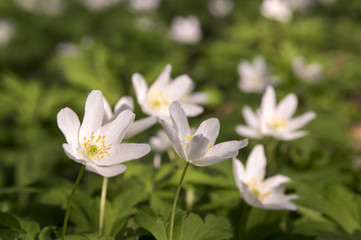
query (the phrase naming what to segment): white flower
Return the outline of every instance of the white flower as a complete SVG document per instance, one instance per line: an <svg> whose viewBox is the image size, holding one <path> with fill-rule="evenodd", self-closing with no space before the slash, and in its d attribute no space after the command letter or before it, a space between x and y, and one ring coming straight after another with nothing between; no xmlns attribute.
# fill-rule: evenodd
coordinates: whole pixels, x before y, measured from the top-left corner
<svg viewBox="0 0 361 240"><path fill-rule="evenodd" d="M219 120L215 118L212 118L202 122L198 129L192 134L184 111L178 102L174 102L168 107L173 125L172 127L166 120L160 120L171 143L173 148L180 157L194 165L202 167L212 165L233 157L237 155L239 150L248 145L248 140L238 141L231 141L215 144L216 138L218 137L220 128Z"/></svg>
<svg viewBox="0 0 361 240"><path fill-rule="evenodd" d="M208 9L211 14L217 17L223 17L228 15L233 11L234 5L233 0L210 0L208 3Z"/></svg>
<svg viewBox="0 0 361 240"><path fill-rule="evenodd" d="M131 9L131 10L136 11L153 11L157 9L160 3L160 0L131 0L129 1L129 5Z"/></svg>
<svg viewBox="0 0 361 240"><path fill-rule="evenodd" d="M3 47L4 47L10 42L14 32L14 28L10 21L9 21L5 19L0 19L0 48Z"/></svg>
<svg viewBox="0 0 361 240"><path fill-rule="evenodd" d="M307 11L314 3L314 0L287 0L289 1L289 5L292 10L294 10L298 11L303 12Z"/></svg>
<svg viewBox="0 0 361 240"><path fill-rule="evenodd" d="M81 0L81 2L84 6L93 11L101 11L111 7L123 1L124 0Z"/></svg>
<svg viewBox="0 0 361 240"><path fill-rule="evenodd" d="M276 96L273 87L269 86L262 98L261 107L255 112L249 107L245 107L243 110L243 115L248 126L240 125L236 126L236 132L243 136L255 138L260 138L264 136L270 136L282 140L291 140L305 136L309 132L305 131L298 131L298 129L302 127L317 116L314 112L307 112L302 115L292 119L297 107L298 102L297 97L293 94L288 95L276 106Z"/></svg>
<svg viewBox="0 0 361 240"><path fill-rule="evenodd" d="M261 6L261 12L264 17L276 20L283 23L288 22L291 20L292 16L292 10L289 5L289 2L286 0L263 0L263 2Z"/></svg>
<svg viewBox="0 0 361 240"><path fill-rule="evenodd" d="M139 30L145 32L152 32L155 27L155 23L151 18L144 16L140 17L139 17L134 20L134 24L137 28Z"/></svg>
<svg viewBox="0 0 361 240"><path fill-rule="evenodd" d="M279 79L274 76L270 76L268 71L266 62L262 56L257 56L253 59L253 63L249 62L245 60L241 61L238 66L238 72L240 76L239 80L238 85L241 90L245 92L250 92L259 93L263 92L267 85L272 84L272 85L278 83Z"/></svg>
<svg viewBox="0 0 361 240"><path fill-rule="evenodd" d="M307 64L306 60L304 58L300 57L295 57L292 63L292 67L295 75L300 79L306 82L316 82L321 79L322 75L322 67L319 63L315 63Z"/></svg>
<svg viewBox="0 0 361 240"><path fill-rule="evenodd" d="M25 10L28 11L36 13L44 13L50 15L59 15L64 12L65 6L65 1L61 0L14 0L15 4L20 8Z"/></svg>
<svg viewBox="0 0 361 240"><path fill-rule="evenodd" d="M153 150L155 150L154 160L153 163L155 168L158 169L160 168L161 162L161 153L166 152L170 147L171 149L171 144L165 132L161 130L157 132L156 136L151 137L150 140L150 145Z"/></svg>
<svg viewBox="0 0 361 240"><path fill-rule="evenodd" d="M114 111L113 113L112 110L108 101L103 96L104 110L104 122L103 124L110 122L116 118L120 113L128 109L132 111L134 110L134 106L132 97L128 96L125 96L121 98L120 99L115 106ZM153 116L151 116L132 122L132 123L124 138L128 139L136 135L152 126L156 123L157 123L157 118Z"/></svg>
<svg viewBox="0 0 361 240"><path fill-rule="evenodd" d="M144 78L140 74L136 73L132 76L132 80L136 95L137 95L137 100L143 112L149 115L165 119L170 119L168 108L172 101L179 101L185 111L187 116L195 117L203 112L203 108L193 103L191 93L194 88L194 82L188 77L190 76L184 74L177 77L172 81L170 75L171 69L171 65L167 65L159 76L149 88L149 90Z"/></svg>
<svg viewBox="0 0 361 240"><path fill-rule="evenodd" d="M197 43L201 40L202 36L202 33L199 21L195 16L184 17L176 16L172 21L172 23L170 31L170 35L173 40L180 43L189 44L193 44Z"/></svg>
<svg viewBox="0 0 361 240"><path fill-rule="evenodd" d="M102 126L104 114L103 97L100 91L94 90L89 95L86 101L83 121L81 125L78 117L70 108L65 108L58 112L57 118L58 126L65 136L67 143L63 144L64 150L68 157L79 163L86 165L86 170L94 172L106 177L111 177L119 174L125 171L126 167L120 164L131 160L139 158L147 154L150 150L149 145L143 144L121 143L122 140L129 128L136 115L129 110L124 110L111 122Z"/></svg>
<svg viewBox="0 0 361 240"><path fill-rule="evenodd" d="M249 156L245 167L237 158L233 158L233 170L236 184L244 200L251 206L259 208L279 210L285 209L292 210L296 210L296 205L289 200L297 198L297 195L285 195L283 186L280 185L291 180L287 177L282 175L277 175L265 179L266 157L265 157L263 145L256 145Z"/></svg>

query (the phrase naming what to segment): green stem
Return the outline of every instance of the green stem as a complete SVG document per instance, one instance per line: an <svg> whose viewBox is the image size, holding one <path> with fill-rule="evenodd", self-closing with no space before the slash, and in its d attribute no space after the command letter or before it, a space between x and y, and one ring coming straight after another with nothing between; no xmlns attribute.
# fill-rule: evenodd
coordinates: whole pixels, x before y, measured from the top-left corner
<svg viewBox="0 0 361 240"><path fill-rule="evenodd" d="M171 216L170 229L169 236L169 240L172 240L173 238L173 231L174 221L176 206L180 191L184 177L186 173L187 169L189 165L189 162L187 162L185 166L182 174L177 188L176 193L173 204Z"/></svg>
<svg viewBox="0 0 361 240"><path fill-rule="evenodd" d="M106 177L104 177L103 180L101 196L100 206L99 223L99 235L102 235L103 231L104 215L105 206L106 200L107 188L108 182L108 178Z"/></svg>
<svg viewBox="0 0 361 240"><path fill-rule="evenodd" d="M70 210L73 198L74 195L79 183L81 179L85 169L85 165L82 165L82 166L78 174L76 181L74 185L68 201L65 215L64 220L62 232L61 239L64 240L64 238L66 231L67 224L70 212Z"/></svg>
<svg viewBox="0 0 361 240"><path fill-rule="evenodd" d="M249 209L249 208L248 204L244 201L243 201L240 221L240 225L239 240L245 240L246 238L246 229L247 217Z"/></svg>

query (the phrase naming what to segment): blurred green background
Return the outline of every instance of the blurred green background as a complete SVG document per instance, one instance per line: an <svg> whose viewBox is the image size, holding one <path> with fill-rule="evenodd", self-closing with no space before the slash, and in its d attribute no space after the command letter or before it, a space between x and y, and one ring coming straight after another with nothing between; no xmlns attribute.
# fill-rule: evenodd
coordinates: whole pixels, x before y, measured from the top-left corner
<svg viewBox="0 0 361 240"><path fill-rule="evenodd" d="M261 0L235 0L232 11L226 16L214 16L208 11L210 0L162 0L157 8L150 10L136 10L131 8L129 1L115 1L103 8L91 9L84 1L23 1L30 6L31 2L39 4L34 8L21 6L21 0L0 1L0 20L11 26L9 41L0 46L0 212L11 213L22 219L31 219L38 229L51 225L61 227L66 198L80 166L66 157L61 146L66 140L57 127L56 114L62 107L70 107L82 118L87 94L94 89L100 89L113 106L124 95L135 95L130 76L136 72L141 73L150 85L168 62L173 66L172 77L186 73L195 81L197 91L205 91L210 99L202 115L189 121L195 126L208 117L219 117L222 128L217 142L242 138L235 133L235 125L244 123L242 108L247 105L255 109L260 105L261 94L242 93L237 86L238 79L237 66L242 59L251 60L257 55L263 55L273 74L281 78L276 90L278 100L293 91L299 98L298 115L309 110L317 112L317 118L305 127L310 133L307 137L291 142L275 142L275 154L282 163L280 172L291 177L290 189L300 195L298 213L254 211L254 218L247 228L249 239L345 239L361 229L361 175L358 171L361 167L361 0L336 1L328 6L317 1L305 12L294 11L291 22L283 23L263 17L260 12ZM153 168L153 151L144 158L127 164L128 169L123 175L110 179L108 214L118 213L109 218L107 234L123 239L137 234L147 236L147 231L140 229L132 218L142 206L149 206L161 212L170 205L180 173L176 169L184 167L181 159L171 163L164 154L164 163L159 171ZM187 176L180 206L203 216L208 212L226 218L230 223L229 231L238 236L236 220L241 198L234 184L230 160L208 168L191 168ZM71 219L73 233L97 233L97 211L92 210L98 203L102 177L87 172L82 181ZM173 17L194 15L199 18L203 36L200 42L193 44L183 44L172 41L169 31ZM322 79L316 83L305 83L298 79L292 71L292 60L297 56L304 56L308 61L321 63L324 71ZM147 142L161 127L157 125L129 141L133 142ZM250 139L250 145L238 157L244 161L254 145L266 141ZM136 103L137 118L144 117ZM323 209L322 204L329 201L329 209ZM258 226L266 230L259 236ZM319 194L321 199L308 199ZM344 210L345 205L357 207ZM334 216L335 208L342 214ZM0 26L0 38L4 32Z"/></svg>

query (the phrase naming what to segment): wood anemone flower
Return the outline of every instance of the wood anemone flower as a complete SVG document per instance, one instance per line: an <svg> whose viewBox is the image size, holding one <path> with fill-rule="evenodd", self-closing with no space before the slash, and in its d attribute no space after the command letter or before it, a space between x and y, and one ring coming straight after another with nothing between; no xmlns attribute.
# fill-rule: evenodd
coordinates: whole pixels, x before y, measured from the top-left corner
<svg viewBox="0 0 361 240"><path fill-rule="evenodd" d="M101 92L97 90L93 90L89 95L86 101L85 108L85 112L82 124L81 125L77 115L69 108L65 108L59 111L57 118L58 126L65 136L67 143L63 144L64 150L68 157L86 166L86 170L95 172L105 177L110 177L115 176L125 171L126 167L120 163L122 163L139 158L147 154L151 150L148 144L121 143L130 126L134 119L135 114L129 110L125 110L118 114L114 120L104 125L103 126L104 108L103 97Z"/></svg>

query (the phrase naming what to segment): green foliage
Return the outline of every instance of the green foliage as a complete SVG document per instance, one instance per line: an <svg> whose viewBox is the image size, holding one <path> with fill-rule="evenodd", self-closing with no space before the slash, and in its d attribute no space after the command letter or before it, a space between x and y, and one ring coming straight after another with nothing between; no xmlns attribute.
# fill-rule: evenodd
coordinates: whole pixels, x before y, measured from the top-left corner
<svg viewBox="0 0 361 240"><path fill-rule="evenodd" d="M228 221L224 218L215 216L211 214L206 215L204 220L198 215L192 213L188 215L184 212L178 211L175 218L174 235L174 239L181 240L217 240L228 239L233 235L230 231L230 225ZM136 215L135 220L138 225L147 230L158 240L168 240L168 220L162 216L158 215L153 209L149 208L144 208L140 213Z"/></svg>
<svg viewBox="0 0 361 240"><path fill-rule="evenodd" d="M178 205L177 217L175 228L175 240L265 239L270 240L296 239L305 240L361 239L361 175L360 171L361 147L360 132L361 110L361 44L360 18L361 4L359 0L339 1L326 7L317 0L306 12L294 11L292 20L285 24L263 17L260 12L261 0L233 1L234 9L228 16L216 17L207 12L209 1L162 1L156 11L131 11L128 1L122 1L108 8L96 10L87 8L82 1L63 0L64 8L58 15L39 11L51 1L44 1L33 11L18 6L18 1L0 1L0 15L14 26L14 33L8 45L0 46L0 240L42 240L59 238L66 204L75 178L80 166L65 155L61 145L66 140L57 126L56 116L61 108L70 107L82 120L85 99L91 90L100 89L113 107L123 95L133 96L137 120L145 116L136 101L131 80L133 74L137 72L143 75L148 85L154 81L167 63L173 64L172 77L187 73L195 83L195 91L205 91L209 99L201 116L189 119L191 126L198 126L205 118L216 117L220 119L221 129L217 142L244 138L235 134L235 125L246 123L241 110L246 106L257 109L261 101L261 94L241 92L237 85L238 78L237 67L241 60L251 60L257 55L263 55L272 74L281 78L276 88L278 101L292 91L298 98L297 116L307 111L314 111L318 116L303 129L310 133L301 139L283 142L267 139L249 139L249 146L241 151L238 156L244 163L255 144L265 144L267 159L274 159L273 165L268 164L267 175L282 174L289 176L292 181L286 185L287 192L298 194L296 212L246 208L235 183L230 160L206 168L190 167L185 178ZM173 198L185 161L174 156L174 152L163 153L161 169L153 169L154 151L141 159L126 163L127 171L122 175L109 179L106 203L103 236L98 235L101 177L89 172L85 173L73 202L66 239L111 240L125 240L168 239L169 217ZM203 33L202 41L194 45L184 45L173 42L168 34L173 17L180 15L185 16L193 14L199 18ZM293 72L291 63L295 56L303 56L310 62L318 62L324 69L323 75L319 82L309 83L301 81ZM161 128L159 124L126 141L145 144ZM139 28L139 21L148 24L145 31Z"/></svg>

